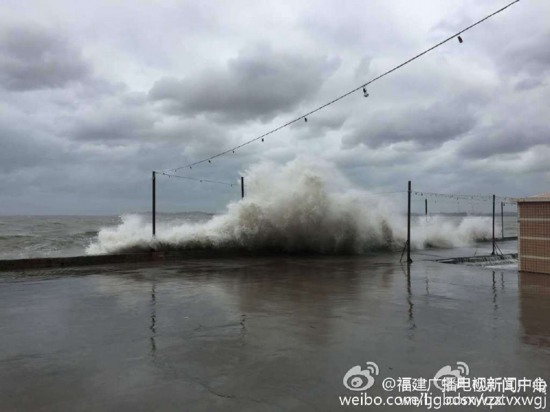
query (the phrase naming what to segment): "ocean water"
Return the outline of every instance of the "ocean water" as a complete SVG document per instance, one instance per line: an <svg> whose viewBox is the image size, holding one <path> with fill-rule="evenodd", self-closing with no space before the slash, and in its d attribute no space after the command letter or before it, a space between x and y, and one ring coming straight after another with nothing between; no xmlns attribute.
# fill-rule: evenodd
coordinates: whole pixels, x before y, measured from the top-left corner
<svg viewBox="0 0 550 412"><path fill-rule="evenodd" d="M146 239L151 238L150 229L150 215L140 214L120 216L0 216L0 259L14 259L44 257L59 257L84 255L98 245L100 232L104 233L102 242L111 242L115 244L117 236L122 237L123 245L132 244L132 236L136 239ZM197 212L190 213L168 214L158 214L157 230L159 238L163 239L171 232L181 230L187 230L211 225L215 215ZM466 217L454 216L431 216L427 219L420 217L415 217L417 224L424 228L428 227L437 228L443 220L448 226L458 228ZM517 235L517 218L513 216L505 216L505 236L513 236ZM497 237L501 236L500 225L497 225ZM487 216L479 217L482 222L486 222ZM116 246L111 250L103 253L116 252ZM110 232L115 239L108 240ZM468 219L475 218L471 215ZM138 232L133 235L133 231Z"/></svg>
<svg viewBox="0 0 550 412"><path fill-rule="evenodd" d="M56 257L77 256L86 254L86 249L97 240L98 232L119 226L122 222L124 217L116 216L0 216L0 259L13 259L47 257ZM212 215L207 213L192 212L190 213L168 214L158 214L158 222L164 226L179 225L189 222L197 222L209 220ZM149 215L136 214L131 216L140 219L150 219Z"/></svg>

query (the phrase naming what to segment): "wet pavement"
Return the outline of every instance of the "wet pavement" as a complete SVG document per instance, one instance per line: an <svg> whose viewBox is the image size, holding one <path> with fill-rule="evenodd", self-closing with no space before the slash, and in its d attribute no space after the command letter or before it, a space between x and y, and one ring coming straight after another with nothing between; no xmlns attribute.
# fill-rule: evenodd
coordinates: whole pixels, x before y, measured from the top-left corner
<svg viewBox="0 0 550 412"><path fill-rule="evenodd" d="M432 377L442 366L462 361L467 363L473 376L550 377L550 276L518 273L513 270L492 270L425 260L472 253L471 249L426 251L415 255L410 270L399 262L399 254L385 254L366 257L284 258L258 258L197 260L159 265L131 265L0 274L0 411L306 411L339 409L338 396L351 394L343 385L343 377L352 366L371 361L378 364L381 377ZM368 393L385 394L377 384ZM513 249L514 243L500 247Z"/></svg>

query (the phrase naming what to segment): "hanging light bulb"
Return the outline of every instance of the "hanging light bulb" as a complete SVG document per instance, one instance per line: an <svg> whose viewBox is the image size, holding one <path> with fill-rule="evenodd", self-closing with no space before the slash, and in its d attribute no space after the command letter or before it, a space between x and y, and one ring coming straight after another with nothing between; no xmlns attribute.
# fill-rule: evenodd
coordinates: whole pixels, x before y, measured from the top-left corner
<svg viewBox="0 0 550 412"><path fill-rule="evenodd" d="M191 171L192 169L191 165L190 167L189 167Z"/></svg>
<svg viewBox="0 0 550 412"><path fill-rule="evenodd" d="M367 93L366 87L363 87L363 94L365 98L369 96L368 91Z"/></svg>
<svg viewBox="0 0 550 412"><path fill-rule="evenodd" d="M262 138L261 141L264 142L264 138Z"/></svg>
<svg viewBox="0 0 550 412"><path fill-rule="evenodd" d="M235 151L235 150L232 151L234 155Z"/></svg>
<svg viewBox="0 0 550 412"><path fill-rule="evenodd" d="M209 158L208 162L211 163L211 160Z"/></svg>
<svg viewBox="0 0 550 412"><path fill-rule="evenodd" d="M308 122L307 117L304 117L304 121L307 123Z"/></svg>
<svg viewBox="0 0 550 412"><path fill-rule="evenodd" d="M461 36L456 37L458 38L459 43L463 43L463 38L462 40Z"/></svg>

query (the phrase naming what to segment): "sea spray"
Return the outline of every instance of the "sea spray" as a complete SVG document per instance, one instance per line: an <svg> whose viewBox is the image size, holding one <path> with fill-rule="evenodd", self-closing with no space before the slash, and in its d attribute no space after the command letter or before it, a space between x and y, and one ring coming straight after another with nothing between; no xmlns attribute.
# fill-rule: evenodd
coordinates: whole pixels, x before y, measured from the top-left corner
<svg viewBox="0 0 550 412"><path fill-rule="evenodd" d="M201 223L158 224L156 239L151 238L151 225L144 222L142 217L135 215L124 215L119 226L100 230L96 240L87 249L87 254L99 254L146 250L199 249L234 249L288 253L354 254L377 250L398 250L403 247L406 236L406 218L400 210L394 199L356 189L335 167L328 163L300 158L282 166L263 161L247 170L247 197L228 204L226 212ZM455 222L442 216L436 216L427 221L423 218L414 218L411 244L414 248L459 246L490 237L491 219L483 217L466 217L460 222Z"/></svg>

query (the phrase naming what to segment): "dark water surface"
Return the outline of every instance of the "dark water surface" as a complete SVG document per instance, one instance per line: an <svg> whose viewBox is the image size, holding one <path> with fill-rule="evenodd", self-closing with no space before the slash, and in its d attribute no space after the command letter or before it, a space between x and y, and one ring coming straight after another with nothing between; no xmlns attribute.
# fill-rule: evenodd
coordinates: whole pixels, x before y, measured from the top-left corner
<svg viewBox="0 0 550 412"><path fill-rule="evenodd" d="M116 216L0 216L0 259L14 259L48 257L62 257L84 255L88 246L97 240L98 232L104 228L113 228L121 224L123 218ZM200 212L189 212L168 214L158 213L157 218L158 230L162 232L167 227L175 227L184 224L204 222L212 218L213 214ZM517 216L504 216L504 236L517 236ZM133 214L143 220L144 224L149 224L151 218L149 214ZM462 216L445 216L448 220L458 223L465 217ZM496 222L496 236L501 237L500 216ZM146 229L148 235L151 229Z"/></svg>
<svg viewBox="0 0 550 412"><path fill-rule="evenodd" d="M378 364L381 378L406 376L431 378L444 365L466 362L473 376L550 377L550 277L424 261L417 255L409 273L394 253L369 257L311 258L261 258L192 261L161 266L123 266L0 275L0 411L289 411L337 410L339 395L351 394L342 386L343 375L352 367L372 360ZM385 394L377 383L371 394Z"/></svg>
<svg viewBox="0 0 550 412"><path fill-rule="evenodd" d="M0 216L0 259L14 259L48 257L63 257L84 255L87 247L97 239L98 232L103 228L110 228L115 227L121 223L121 217L117 216ZM188 213L158 214L158 223L176 225L184 223L205 221L210 218L212 214L197 212ZM149 222L151 217L147 214L134 214Z"/></svg>

